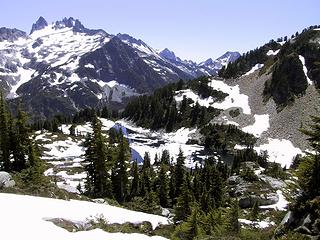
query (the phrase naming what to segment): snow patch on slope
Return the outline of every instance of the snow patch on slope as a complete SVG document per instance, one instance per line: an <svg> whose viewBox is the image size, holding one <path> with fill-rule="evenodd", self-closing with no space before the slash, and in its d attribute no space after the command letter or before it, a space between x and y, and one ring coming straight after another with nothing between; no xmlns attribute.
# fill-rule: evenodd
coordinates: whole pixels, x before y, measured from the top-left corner
<svg viewBox="0 0 320 240"><path fill-rule="evenodd" d="M312 85L312 82L310 78L308 77L307 72L308 72L307 68L305 64L305 58L303 56L299 55L299 58L303 66L303 70L306 77L307 81L309 85Z"/></svg>
<svg viewBox="0 0 320 240"><path fill-rule="evenodd" d="M294 157L298 154L303 154L303 152L298 148L294 147L291 141L284 139L275 139L269 138L267 143L254 148L258 153L262 151L267 151L269 156L269 161L272 162L280 163L282 167L290 167L291 164Z"/></svg>
<svg viewBox="0 0 320 240"><path fill-rule="evenodd" d="M255 120L255 123L252 125L247 126L243 128L242 127L242 131L255 135L257 137L261 136L262 133L268 130L269 126L270 128L269 121L269 116L268 114L260 115L255 114L254 116Z"/></svg>
<svg viewBox="0 0 320 240"><path fill-rule="evenodd" d="M210 106L214 103L214 98L210 96L209 98L204 98L206 99L201 98L199 95L195 94L192 90L188 89L184 90L176 91L176 94L178 94L174 97L176 102L181 102L183 99L185 95L187 99L188 98L193 99L194 103L198 102L200 106L203 106L208 108Z"/></svg>
<svg viewBox="0 0 320 240"><path fill-rule="evenodd" d="M252 69L243 75L244 76L250 75L251 74L257 70L258 70L264 66L264 64L258 64L260 63L256 64L253 68L252 66Z"/></svg>
<svg viewBox="0 0 320 240"><path fill-rule="evenodd" d="M167 218L155 215L138 212L108 205L95 203L84 201L71 200L69 201L54 199L38 197L20 195L0 193L0 199L1 203L0 208L1 215L0 222L2 236L10 236L11 239L45 239L49 240L66 239L73 239L77 240L86 239L95 239L99 240L106 239L114 240L123 239L166 239L161 237L151 237L140 234L107 233L99 229L88 231L70 232L55 225L47 220L58 218L62 218L80 224L84 225L90 221L99 218L103 218L109 223L117 223L121 224L126 222L139 223L146 221L150 222L155 229L159 224L168 224L169 222ZM9 206L15 206L15 211L7 207Z"/></svg>
<svg viewBox="0 0 320 240"><path fill-rule="evenodd" d="M149 152L151 158L151 162L153 162L156 154L160 157L163 150L168 150L175 161L179 152L179 148L183 149L184 156L186 156L186 160L185 165L190 168L194 168L196 163L193 160L193 154L203 150L205 147L195 144L187 144L187 142L190 138L190 135L196 132L196 129L182 128L174 132L168 133L151 131L140 127L136 127L132 124L124 120L120 120L115 123L119 124L129 130L134 131L134 133L130 133L127 137L129 138L130 143L130 147L139 153L143 158L145 152Z"/></svg>
<svg viewBox="0 0 320 240"><path fill-rule="evenodd" d="M242 108L244 114L251 114L251 110L249 105L248 96L244 94L240 93L240 90L239 85L231 86L230 86L222 81L218 80L212 79L210 83L209 84L212 88L223 92L229 94L222 102L214 103L212 106L216 108L225 110L233 107L237 107Z"/></svg>
<svg viewBox="0 0 320 240"><path fill-rule="evenodd" d="M259 228L261 229L270 227L271 226L275 225L275 224L272 220L271 222L269 221L253 221L245 219L239 219L239 222L243 225L247 225Z"/></svg>
<svg viewBox="0 0 320 240"><path fill-rule="evenodd" d="M280 49L277 50L273 51L275 50L270 50L265 54L268 56L274 56L278 54L280 50Z"/></svg>

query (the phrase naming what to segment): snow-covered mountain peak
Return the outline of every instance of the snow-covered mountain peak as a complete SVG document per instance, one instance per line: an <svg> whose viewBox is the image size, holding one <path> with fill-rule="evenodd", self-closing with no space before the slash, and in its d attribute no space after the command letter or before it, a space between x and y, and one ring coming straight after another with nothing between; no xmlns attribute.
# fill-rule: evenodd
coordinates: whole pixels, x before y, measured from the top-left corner
<svg viewBox="0 0 320 240"><path fill-rule="evenodd" d="M204 66L213 64L214 62L212 58L210 58L208 59L203 62L199 63L199 66Z"/></svg>
<svg viewBox="0 0 320 240"><path fill-rule="evenodd" d="M165 58L169 60L176 61L177 61L177 57L176 57L175 53L167 48L166 48L161 51L159 53L160 56Z"/></svg>
<svg viewBox="0 0 320 240"><path fill-rule="evenodd" d="M43 29L48 26L48 24L46 20L45 21L44 17L40 16L39 18L32 26L30 33L31 34L36 31Z"/></svg>
<svg viewBox="0 0 320 240"><path fill-rule="evenodd" d="M216 59L216 61L221 63L224 66L228 64L229 62L233 62L239 58L241 56L239 52L234 52L228 51L220 57Z"/></svg>
<svg viewBox="0 0 320 240"><path fill-rule="evenodd" d="M158 57L158 53L151 47L140 39L137 39L127 34L122 34L118 33L116 36L123 42L132 47L136 50L141 57L150 56L150 55Z"/></svg>
<svg viewBox="0 0 320 240"><path fill-rule="evenodd" d="M65 17L60 21L56 21L54 25L54 26L56 29L67 28L73 28L78 31L83 31L85 28L83 24L77 19L75 19L72 17L67 18Z"/></svg>

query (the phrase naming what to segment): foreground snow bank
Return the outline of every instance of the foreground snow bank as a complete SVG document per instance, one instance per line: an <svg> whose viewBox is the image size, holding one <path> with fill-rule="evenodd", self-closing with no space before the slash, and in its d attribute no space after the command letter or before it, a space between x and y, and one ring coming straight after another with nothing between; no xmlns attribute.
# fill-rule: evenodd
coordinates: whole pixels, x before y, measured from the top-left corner
<svg viewBox="0 0 320 240"><path fill-rule="evenodd" d="M112 206L84 201L73 200L69 201L54 199L20 195L0 193L0 210L1 214L0 223L2 236L10 237L10 239L44 239L48 240L67 239L93 239L97 240L102 239L106 239L110 240L115 239L165 239L160 237L150 237L140 234L107 233L99 229L90 231L73 233L61 228L46 220L56 218L63 218L78 223L85 223L93 219L103 217L109 223L119 223L121 224L126 222L139 223L146 221L150 222L155 229L159 224L167 224L169 223L167 218L155 215L132 211Z"/></svg>

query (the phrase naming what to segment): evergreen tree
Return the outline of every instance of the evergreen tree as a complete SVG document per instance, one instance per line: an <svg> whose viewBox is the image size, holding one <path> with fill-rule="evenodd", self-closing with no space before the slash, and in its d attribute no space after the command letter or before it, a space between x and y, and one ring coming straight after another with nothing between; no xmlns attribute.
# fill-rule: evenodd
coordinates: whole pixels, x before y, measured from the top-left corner
<svg viewBox="0 0 320 240"><path fill-rule="evenodd" d="M304 157L299 165L298 170L298 174L299 184L303 190L304 194L308 199L312 199L320 195L320 173L319 175L320 169L320 117L316 116L312 116L311 118L313 122L309 127L309 129L300 129L301 132L308 136L308 140L316 153L310 153L305 157Z"/></svg>
<svg viewBox="0 0 320 240"><path fill-rule="evenodd" d="M128 168L130 157L130 151L129 146L125 138L121 132L120 141L118 147L116 161L113 171L113 190L116 200L121 203L125 201L128 196L129 185L128 174L127 170Z"/></svg>
<svg viewBox="0 0 320 240"><path fill-rule="evenodd" d="M158 183L159 181L158 192L158 196L160 204L163 207L168 207L169 203L169 180L167 174L167 166L163 164L161 164L161 165L158 178L159 178Z"/></svg>
<svg viewBox="0 0 320 240"><path fill-rule="evenodd" d="M238 201L234 201L231 203L231 207L228 213L227 220L227 229L231 234L235 235L239 234L240 230L239 215L239 208Z"/></svg>
<svg viewBox="0 0 320 240"><path fill-rule="evenodd" d="M44 164L42 161L39 157L39 155L33 142L31 142L28 147L28 158L27 167L24 171L27 183L28 182L32 182L32 184L40 184L44 182L45 180L44 174L45 168Z"/></svg>
<svg viewBox="0 0 320 240"><path fill-rule="evenodd" d="M8 122L9 114L2 92L0 92L0 162L1 165L0 168L5 171L9 171L11 167L10 157L9 142L9 126Z"/></svg>
<svg viewBox="0 0 320 240"><path fill-rule="evenodd" d="M70 136L76 136L76 125L74 124L72 124L69 129L69 132Z"/></svg>
<svg viewBox="0 0 320 240"><path fill-rule="evenodd" d="M110 116L108 108L106 106L102 108L101 113L101 117L104 118L109 118Z"/></svg>
<svg viewBox="0 0 320 240"><path fill-rule="evenodd" d="M174 221L178 222L179 221L184 220L189 216L191 212L191 208L193 201L193 196L188 185L188 182L186 177L185 176L183 184L181 188L181 194L178 196L176 206L175 204L174 212L175 214Z"/></svg>
<svg viewBox="0 0 320 240"><path fill-rule="evenodd" d="M184 181L185 175L185 168L184 166L185 162L185 158L183 154L183 152L181 148L179 148L179 152L176 165L175 168L175 176L174 174L175 179L176 191L176 196L179 196L181 192L181 187Z"/></svg>
<svg viewBox="0 0 320 240"><path fill-rule="evenodd" d="M89 135L87 138L85 145L87 148L85 155L85 161L88 163L85 168L87 173L86 189L89 195L96 197L112 197L112 191L109 173L108 172L112 165L111 159L109 158L108 151L110 151L107 146L105 137L102 134L101 129L102 125L100 120L95 116L92 121L93 134Z"/></svg>
<svg viewBox="0 0 320 240"><path fill-rule="evenodd" d="M151 161L149 152L145 152L144 157L143 165L143 169L148 168L152 167L151 166Z"/></svg>
<svg viewBox="0 0 320 240"><path fill-rule="evenodd" d="M160 163L163 164L169 165L170 161L170 155L169 151L165 149L165 150L162 151L161 160L160 158Z"/></svg>
<svg viewBox="0 0 320 240"><path fill-rule="evenodd" d="M151 191L151 168L144 167L142 168L141 181L140 190L140 194L142 197L144 196Z"/></svg>
<svg viewBox="0 0 320 240"><path fill-rule="evenodd" d="M138 195L140 191L139 186L140 182L139 173L138 165L137 161L133 161L131 170L132 176L132 180L130 193L130 197L132 198Z"/></svg>
<svg viewBox="0 0 320 240"><path fill-rule="evenodd" d="M169 197L171 201L172 205L176 203L176 188L175 179L174 174L175 176L175 170L174 166L171 166L170 168L171 176L169 182Z"/></svg>
<svg viewBox="0 0 320 240"><path fill-rule="evenodd" d="M15 138L14 145L14 150L13 152L14 160L12 168L16 171L20 171L26 167L26 157L28 150L28 145L30 144L29 135L29 128L27 125L27 115L21 108L21 101L18 106L18 111L16 123L16 132L13 138ZM13 132L12 135L14 134Z"/></svg>
<svg viewBox="0 0 320 240"><path fill-rule="evenodd" d="M187 219L186 221L179 225L178 225L173 234L173 238L171 239L191 240L195 239L196 237L200 237L204 235L205 233L203 227L204 214L196 204L195 204L190 215Z"/></svg>

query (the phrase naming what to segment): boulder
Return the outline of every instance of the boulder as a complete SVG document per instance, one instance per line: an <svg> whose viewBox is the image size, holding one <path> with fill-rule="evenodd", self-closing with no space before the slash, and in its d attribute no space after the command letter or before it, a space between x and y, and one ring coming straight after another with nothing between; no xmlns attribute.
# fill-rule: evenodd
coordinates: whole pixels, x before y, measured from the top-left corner
<svg viewBox="0 0 320 240"><path fill-rule="evenodd" d="M15 186L15 182L12 178L12 177L9 173L2 171L0 171L0 188L7 188Z"/></svg>
<svg viewBox="0 0 320 240"><path fill-rule="evenodd" d="M258 206L269 205L271 205L277 203L279 200L279 198L277 194L275 193L269 193L267 194L263 194L259 196L255 195L252 195L244 196L239 199L239 207L242 208L252 208L256 201L258 205Z"/></svg>

